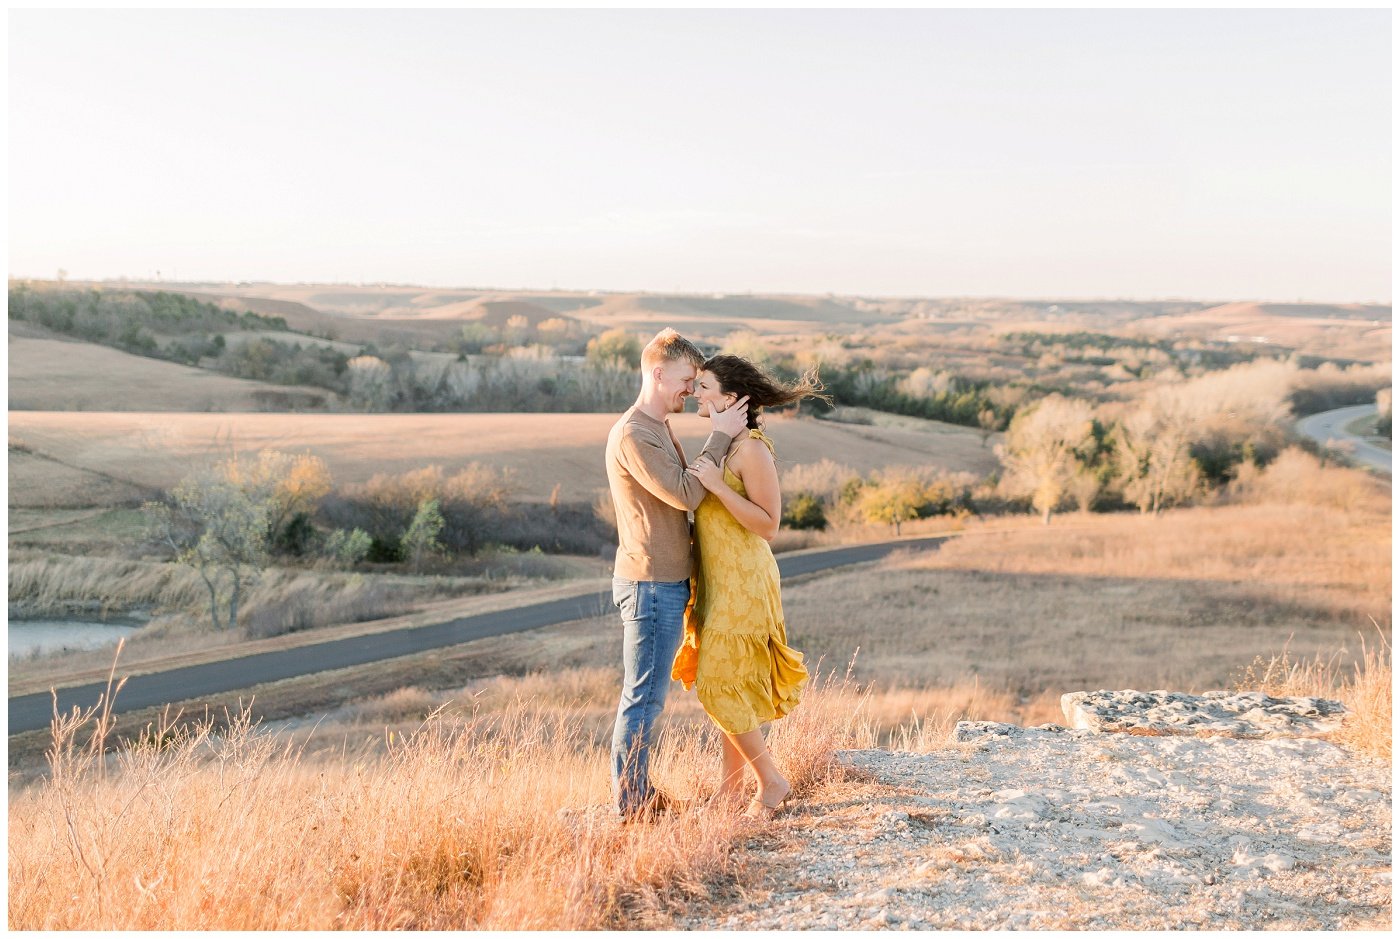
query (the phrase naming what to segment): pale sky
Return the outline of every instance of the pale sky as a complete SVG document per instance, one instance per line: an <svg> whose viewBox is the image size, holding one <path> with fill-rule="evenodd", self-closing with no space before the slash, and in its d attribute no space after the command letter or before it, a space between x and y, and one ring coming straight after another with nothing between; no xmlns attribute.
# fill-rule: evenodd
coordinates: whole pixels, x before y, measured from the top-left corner
<svg viewBox="0 0 1400 939"><path fill-rule="evenodd" d="M1087 297L1391 301L1390 11L1330 11L61 11L9 11L9 263L11 276L109 278L372 282L528 288L940 296Z"/></svg>

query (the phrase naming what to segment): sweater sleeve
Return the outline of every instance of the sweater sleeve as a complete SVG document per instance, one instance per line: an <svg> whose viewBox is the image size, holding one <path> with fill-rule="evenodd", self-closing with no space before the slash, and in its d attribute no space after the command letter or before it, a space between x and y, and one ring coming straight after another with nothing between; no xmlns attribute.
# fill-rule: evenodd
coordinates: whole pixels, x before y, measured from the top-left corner
<svg viewBox="0 0 1400 939"><path fill-rule="evenodd" d="M692 511L703 501L706 491L700 480L686 473L686 469L670 440L644 430L634 428L619 439L618 457L623 466L644 488L661 501L683 511ZM707 439L701 455L708 456L718 465L729 445L731 437L713 431Z"/></svg>

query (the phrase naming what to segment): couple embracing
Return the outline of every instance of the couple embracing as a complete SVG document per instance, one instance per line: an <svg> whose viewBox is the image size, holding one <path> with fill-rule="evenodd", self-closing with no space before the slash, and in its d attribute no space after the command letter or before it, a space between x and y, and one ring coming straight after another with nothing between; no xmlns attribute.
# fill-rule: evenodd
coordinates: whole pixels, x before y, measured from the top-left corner
<svg viewBox="0 0 1400 939"><path fill-rule="evenodd" d="M820 395L814 376L783 385L740 356L720 355L707 359L695 345L668 328L657 335L641 353L642 388L636 403L614 425L607 440L606 465L619 536L612 596L622 615L624 679L611 750L613 793L618 811L625 820L647 819L675 808L649 781L648 767L655 726L673 678L695 689L702 706L721 732L722 764L716 801L740 800L746 791L746 769L757 779L756 793L744 812L754 818L770 817L786 801L791 788L768 752L760 726L788 714L798 702L807 677L801 654L787 647L777 565L768 543L778 532L781 500L772 442L761 432L760 410ZM712 429L698 458L690 465L666 417L682 412L685 398L693 395Z"/></svg>

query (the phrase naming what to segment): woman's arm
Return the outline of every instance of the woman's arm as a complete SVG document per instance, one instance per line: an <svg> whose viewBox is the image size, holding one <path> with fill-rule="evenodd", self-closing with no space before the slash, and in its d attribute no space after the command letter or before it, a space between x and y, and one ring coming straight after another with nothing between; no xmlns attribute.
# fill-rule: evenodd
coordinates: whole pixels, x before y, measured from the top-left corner
<svg viewBox="0 0 1400 939"><path fill-rule="evenodd" d="M743 526L769 541L777 535L781 518L781 498L777 470L772 454L765 446L746 441L728 459L728 467L744 484L749 498L742 496L723 481L722 470L708 459L699 459L686 471L699 478L705 488L714 494Z"/></svg>

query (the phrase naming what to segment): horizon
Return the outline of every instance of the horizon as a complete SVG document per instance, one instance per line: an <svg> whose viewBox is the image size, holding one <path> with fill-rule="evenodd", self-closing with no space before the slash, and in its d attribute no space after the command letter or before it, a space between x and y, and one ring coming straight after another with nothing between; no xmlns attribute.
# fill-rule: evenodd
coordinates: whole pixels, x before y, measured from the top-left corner
<svg viewBox="0 0 1400 939"><path fill-rule="evenodd" d="M513 291L1059 300L1391 304L1390 10L426 10L11 11L9 275L14 279L131 280L194 283L405 284L430 288ZM474 288L436 286L474 282L535 286ZM259 69L238 67L256 49Z"/></svg>
<svg viewBox="0 0 1400 939"><path fill-rule="evenodd" d="M1390 300L1341 300L1317 298L1284 299L1263 297L1147 296L1079 296L984 294L894 294L822 292L772 291L648 290L589 287L545 287L454 284L435 284L406 281L350 281L246 279L242 280L184 279L155 280L128 276L93 278L66 276L62 282L52 277L33 277L11 274L8 280L62 285L87 284L189 288L201 286L246 287L350 287L364 289L410 288L433 291L472 291L502 294L581 294L695 297L725 299L740 297L822 297L896 301L937 300L996 301L1091 304L1096 303L1197 303L1217 306L1238 303L1269 305L1372 306L1392 307Z"/></svg>

